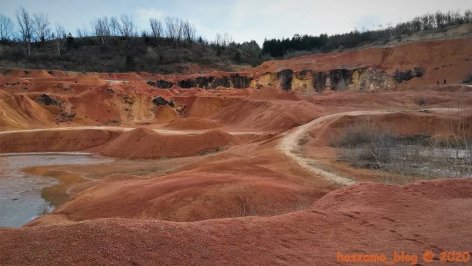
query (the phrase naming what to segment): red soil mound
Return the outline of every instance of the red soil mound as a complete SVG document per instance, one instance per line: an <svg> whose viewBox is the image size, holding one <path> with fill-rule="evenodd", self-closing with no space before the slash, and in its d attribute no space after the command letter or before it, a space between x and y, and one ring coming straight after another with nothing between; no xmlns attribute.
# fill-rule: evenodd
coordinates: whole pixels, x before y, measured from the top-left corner
<svg viewBox="0 0 472 266"><path fill-rule="evenodd" d="M105 143L116 137L118 133L111 132L104 130L62 130L46 131L16 132L0 134L0 152L48 152L59 151L63 152L68 151L79 151L94 147Z"/></svg>
<svg viewBox="0 0 472 266"><path fill-rule="evenodd" d="M155 113L155 122L158 123L167 123L176 119L179 117L178 113L172 107L168 106L160 106L156 108Z"/></svg>
<svg viewBox="0 0 472 266"><path fill-rule="evenodd" d="M241 265L254 264L281 264L340 265L337 254L385 254L390 262L394 251L418 255L418 262L422 262L422 254L427 250L434 252L436 259L442 251L468 251L472 232L469 222L472 218L470 207L472 203L472 180L455 180L424 181L402 187L365 183L340 189L328 194L307 210L274 217L260 218L252 217L233 219L221 219L190 223L183 223L126 219L104 219L63 225L0 229L0 256L4 265L33 264L64 265L81 263L86 264L212 264L219 265L228 263ZM455 230L448 230L453 225Z"/></svg>
<svg viewBox="0 0 472 266"><path fill-rule="evenodd" d="M76 114L74 118L74 122L78 122L82 124L111 124L115 125L118 124L149 123L153 122L159 114L157 114L160 110L154 110L155 106L152 102L152 98L148 95L140 93L129 93L119 88L113 90L105 86L106 87L92 88L88 89L76 95L67 97L66 100L74 106L73 110Z"/></svg>
<svg viewBox="0 0 472 266"><path fill-rule="evenodd" d="M247 99L256 100L290 100L299 101L300 99L295 93L291 91L287 92L281 90L274 87L266 87L259 89L255 90L252 94L247 97Z"/></svg>
<svg viewBox="0 0 472 266"><path fill-rule="evenodd" d="M131 81L118 80L114 82L99 78L108 74L86 73L30 70L3 70L0 79L0 101L5 107L0 114L0 128L15 127L21 127L28 128L41 126L41 127L54 125L58 122L78 125L110 125L160 122L161 123L169 122L177 117L177 113L173 110L161 110L169 108L157 108L152 102L153 97L160 96L170 100L174 94L168 90L157 90L141 80ZM51 97L61 100L61 104L47 105L34 102L40 94L46 94ZM39 78L30 78L34 76Z"/></svg>
<svg viewBox="0 0 472 266"><path fill-rule="evenodd" d="M209 97L201 96L197 96L190 106L187 113L186 111L186 116L191 117L208 117L213 115L219 111L223 108L234 104L240 102L241 98L229 97L207 96Z"/></svg>
<svg viewBox="0 0 472 266"><path fill-rule="evenodd" d="M30 70L30 73L26 75L28 76L26 77L33 78L50 78L53 76L46 71L44 70Z"/></svg>
<svg viewBox="0 0 472 266"><path fill-rule="evenodd" d="M143 80L141 76L136 73L104 73L100 74L100 76L102 79L109 80L124 80L141 81Z"/></svg>
<svg viewBox="0 0 472 266"><path fill-rule="evenodd" d="M44 108L24 94L11 94L0 91L0 129L19 128L27 128L33 126L41 126L53 124L54 122L53 116Z"/></svg>
<svg viewBox="0 0 472 266"><path fill-rule="evenodd" d="M67 98L67 101L71 103L75 107L74 111L77 115L73 119L83 124L90 124L92 121L98 123L106 123L110 121L121 121L123 111L122 110L120 105L123 100L119 98L119 96L107 92L105 88L91 88L85 90L82 92Z"/></svg>
<svg viewBox="0 0 472 266"><path fill-rule="evenodd" d="M305 123L320 115L322 109L312 104L305 101L296 101L278 100L268 101L250 100L246 99L246 100L228 107L224 109L217 114L213 118L218 120L225 124L240 128L279 132Z"/></svg>
<svg viewBox="0 0 472 266"><path fill-rule="evenodd" d="M185 130L199 130L212 129L222 127L222 125L214 121L207 119L194 117L191 117L187 118L180 118L175 120L171 122L166 125L167 128Z"/></svg>
<svg viewBox="0 0 472 266"><path fill-rule="evenodd" d="M79 77L77 79L78 84L86 86L91 86L98 87L106 85L107 83L106 81L102 79L96 74L89 73L84 75L79 75Z"/></svg>
<svg viewBox="0 0 472 266"><path fill-rule="evenodd" d="M316 200L335 188L335 186L315 177L303 179L286 171L294 166L287 158L271 149L265 149L261 152L252 148L248 149L246 145L240 145L220 153L208 156L187 158L189 164L179 167L176 173L163 175L157 172L151 173L144 179L139 179L133 176L123 177L109 176L98 185L81 193L49 215L37 219L28 225L44 225L54 223L58 220L62 222L101 218L119 217L170 220L175 221L192 221L219 218L255 215L262 216L273 215L307 208ZM160 162L165 161L178 166L180 158L154 161L158 169Z"/></svg>
<svg viewBox="0 0 472 266"><path fill-rule="evenodd" d="M313 195L307 194L303 186L289 182L263 181L263 176L253 175L244 176L233 174L222 174L201 172L197 173L191 172L163 178L154 178L142 180L135 180L131 179L111 182L90 189L59 208L52 215L46 216L34 221L30 225L48 224L49 217L62 216L70 221L76 221L111 217L157 219L175 221L193 221L220 218L258 215L262 216L281 213L286 213L297 208L304 208L310 203ZM95 198L91 202L90 197Z"/></svg>
<svg viewBox="0 0 472 266"><path fill-rule="evenodd" d="M317 105L339 107L341 111L358 110L362 108L363 110L390 107L403 107L420 108L419 103L428 106L451 106L451 104L459 98L460 92L453 92L455 93L446 92L445 93L441 87L441 92L429 90L419 90L411 91L413 90L377 93L361 94L354 92L333 92L315 96L310 99L311 102ZM468 94L464 101L472 98Z"/></svg>
<svg viewBox="0 0 472 266"><path fill-rule="evenodd" d="M100 154L113 157L136 159L152 159L166 157L182 157L187 156L200 155L208 152L217 151L222 148L226 147L238 142L237 138L227 133L218 130L214 130L198 135L168 135L160 134L150 129L139 128L123 134L112 141L96 149Z"/></svg>

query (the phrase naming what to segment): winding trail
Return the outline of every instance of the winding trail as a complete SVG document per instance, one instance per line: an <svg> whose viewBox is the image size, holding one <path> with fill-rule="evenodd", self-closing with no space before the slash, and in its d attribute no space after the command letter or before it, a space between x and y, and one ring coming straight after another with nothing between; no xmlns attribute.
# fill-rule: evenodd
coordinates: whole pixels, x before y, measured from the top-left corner
<svg viewBox="0 0 472 266"><path fill-rule="evenodd" d="M348 186L356 183L355 180L324 170L319 167L319 162L315 160L303 157L297 152L301 145L298 143L307 135L309 130L314 127L329 121L335 120L343 116L348 115L382 114L387 112L373 111L355 111L353 112L337 113L320 117L313 120L292 130L283 137L278 146L279 150L299 165L304 169L318 176L322 177L328 181L337 185L344 186Z"/></svg>
<svg viewBox="0 0 472 266"><path fill-rule="evenodd" d="M78 126L74 127L60 127L48 128L28 129L16 130L0 131L0 135L5 134L19 133L32 132L57 131L63 131L86 130L104 130L120 132L127 132L136 129L135 127L121 127L99 126ZM149 128L158 133L165 135L195 135L202 134L211 130L177 130L157 128ZM262 135L268 132L244 131L228 131L227 133L234 135Z"/></svg>
<svg viewBox="0 0 472 266"><path fill-rule="evenodd" d="M425 111L443 113L449 113L461 111L465 111L458 108L427 108L429 109L411 110L382 110L360 111L354 111L338 113L323 116L315 119L305 124L295 128L285 134L278 145L278 149L284 154L306 170L316 175L323 177L328 181L341 186L345 186L354 184L358 182L348 177L341 176L337 174L324 170L319 167L320 163L316 160L304 157L298 152L301 148L299 142L306 136L308 131L314 127L327 122L335 120L343 116L377 115L390 114L404 112L418 112Z"/></svg>
<svg viewBox="0 0 472 266"><path fill-rule="evenodd" d="M337 119L343 116L376 115L395 113L395 111L353 111L349 112L345 112L327 115L315 119L288 132L281 140L277 148L288 157L294 161L304 169L316 175L324 178L328 181L341 186L345 186L354 184L357 182L350 178L339 175L322 169L318 165L320 164L315 160L303 157L302 157L298 151L301 145L299 143L307 134L310 129L321 124Z"/></svg>

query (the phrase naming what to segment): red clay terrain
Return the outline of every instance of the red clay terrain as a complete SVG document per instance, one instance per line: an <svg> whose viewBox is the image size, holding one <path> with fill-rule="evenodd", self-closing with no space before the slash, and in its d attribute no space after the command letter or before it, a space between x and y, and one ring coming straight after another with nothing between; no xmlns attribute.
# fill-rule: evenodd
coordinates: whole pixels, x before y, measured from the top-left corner
<svg viewBox="0 0 472 266"><path fill-rule="evenodd" d="M464 39L415 42L387 48L371 48L353 51L305 56L267 62L257 67L236 73L219 72L183 75L160 75L149 73L83 73L58 71L3 69L0 76L0 153L51 152L85 152L114 159L94 165L76 165L34 166L22 170L33 175L54 177L59 184L42 190L43 198L56 204L53 211L38 217L19 228L0 228L0 265L128 264L139 265L172 264L286 264L336 265L349 264L349 255L357 254L384 255L391 264L439 265L442 260L441 252L471 252L472 180L467 178L451 178L446 174L435 180L424 180L419 174L402 175L382 169L357 167L339 159L340 148L334 145L350 128L368 121L375 128L388 129L402 138L430 137L442 143L459 138L472 139L472 86L464 83L472 68L472 39ZM416 261L401 260L394 252L418 256ZM430 263L422 258L425 250L433 253Z"/></svg>
<svg viewBox="0 0 472 266"><path fill-rule="evenodd" d="M305 210L279 216L208 220L197 222L168 222L156 220L122 219L101 219L62 225L27 227L19 229L2 229L0 245L0 252L3 264L13 265L34 263L51 265L76 264L242 264L294 264L339 265L336 254L383 254L392 262L394 251L417 255L421 264L423 252L430 251L434 253L432 265L439 264L440 252L453 250L458 251L470 251L471 232L469 222L472 217L471 181L458 179L418 182L403 187L368 183L359 184L333 191Z"/></svg>

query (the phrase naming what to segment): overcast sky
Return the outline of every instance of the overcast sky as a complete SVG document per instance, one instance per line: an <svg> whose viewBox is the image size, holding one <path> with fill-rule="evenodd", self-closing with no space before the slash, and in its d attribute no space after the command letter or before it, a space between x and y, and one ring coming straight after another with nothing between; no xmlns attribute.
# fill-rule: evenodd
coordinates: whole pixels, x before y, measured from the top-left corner
<svg viewBox="0 0 472 266"><path fill-rule="evenodd" d="M169 16L187 19L196 26L197 33L209 40L214 40L216 33L228 33L232 35L234 40L239 42L253 40L262 45L264 38L283 37L292 37L295 33L317 35L324 32L330 34L348 32L355 29L361 30L374 28L380 25L395 24L429 12L453 10L462 12L467 9L472 9L472 0L392 0L388 1L376 0L274 0L138 0L131 1L114 0L0 0L0 12L14 19L15 12L19 7L23 6L31 13L43 12L48 14L52 24L59 22L75 35L77 28L90 27L90 22L93 18L103 16L118 16L124 13L133 16L140 30L149 30L148 21L150 17L162 18Z"/></svg>

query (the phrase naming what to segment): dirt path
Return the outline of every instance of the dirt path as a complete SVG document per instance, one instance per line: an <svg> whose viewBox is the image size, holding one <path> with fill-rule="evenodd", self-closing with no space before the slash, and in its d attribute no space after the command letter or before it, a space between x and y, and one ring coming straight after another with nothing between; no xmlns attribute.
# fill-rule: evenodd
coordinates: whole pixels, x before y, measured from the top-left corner
<svg viewBox="0 0 472 266"><path fill-rule="evenodd" d="M62 127L50 128L30 129L18 130L0 131L0 135L3 134L19 133L30 132L58 131L88 130L103 130L124 132L131 131L137 128L131 127L121 127L99 126L78 126L76 127ZM177 130L167 129L155 128L151 130L164 135L196 135L204 133L211 130ZM244 131L228 131L227 133L234 135L247 135L266 134L266 132Z"/></svg>
<svg viewBox="0 0 472 266"><path fill-rule="evenodd" d="M430 109L412 110L387 110L365 111L357 111L345 112L327 115L317 118L288 132L281 140L278 147L286 156L290 158L306 170L316 175L321 176L327 180L341 186L356 184L356 181L348 177L341 176L337 174L324 170L319 167L320 163L316 160L303 157L299 152L300 148L301 148L299 142L305 137L310 129L321 124L337 119L343 116L375 115L388 114L402 112L411 112L426 111L442 113L450 113L460 111L456 108L428 108Z"/></svg>
<svg viewBox="0 0 472 266"><path fill-rule="evenodd" d="M334 173L324 170L319 167L319 163L315 160L303 157L299 152L300 148L301 148L299 142L306 136L308 131L312 128L326 122L337 119L343 116L350 115L348 116L369 115L375 115L391 113L396 111L353 111L351 112L347 112L332 114L320 117L294 129L285 135L281 140L278 147L286 156L290 158L306 170L314 174L322 177L331 182L342 186L355 184L356 181L348 177L344 177Z"/></svg>

